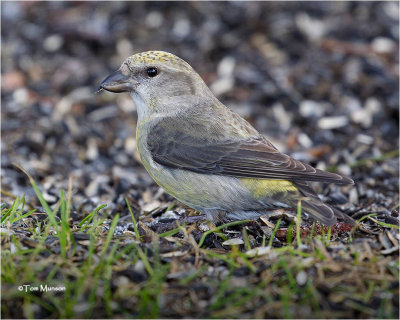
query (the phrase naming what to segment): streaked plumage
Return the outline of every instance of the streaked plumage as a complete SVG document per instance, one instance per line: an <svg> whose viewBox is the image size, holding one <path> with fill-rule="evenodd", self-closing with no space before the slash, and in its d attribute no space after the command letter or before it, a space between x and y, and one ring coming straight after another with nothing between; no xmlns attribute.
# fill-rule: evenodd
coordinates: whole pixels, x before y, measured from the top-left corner
<svg viewBox="0 0 400 320"><path fill-rule="evenodd" d="M300 198L304 210L328 226L336 222L336 217L346 218L343 213L322 203L308 182L316 181L326 183L353 184L351 179L316 169L278 151L266 138L261 135L245 120L218 101L199 76L186 62L175 56L168 53L153 51L132 56L123 63L119 72L104 81L100 87L113 92L129 91L138 109L139 115L137 133L139 151L144 165L154 180L168 192L184 203L206 214L209 219L215 222L231 219L240 219L255 218L273 208L286 207L295 207ZM156 69L156 76L146 76L146 71L150 68Z"/></svg>

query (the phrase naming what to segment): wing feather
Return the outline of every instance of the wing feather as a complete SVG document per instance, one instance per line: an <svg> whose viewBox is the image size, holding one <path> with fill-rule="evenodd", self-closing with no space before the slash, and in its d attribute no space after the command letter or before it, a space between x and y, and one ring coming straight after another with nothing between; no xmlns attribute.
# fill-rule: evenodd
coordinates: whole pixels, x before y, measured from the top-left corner
<svg viewBox="0 0 400 320"><path fill-rule="evenodd" d="M296 181L315 181L340 184L352 184L353 180L336 174L327 172L314 168L278 151L271 143L261 136L256 136L245 138L219 140L203 137L199 138L188 130L184 130L174 127L162 120L149 131L147 143L154 161L166 166L187 170L200 173L213 174L247 178L276 179Z"/></svg>

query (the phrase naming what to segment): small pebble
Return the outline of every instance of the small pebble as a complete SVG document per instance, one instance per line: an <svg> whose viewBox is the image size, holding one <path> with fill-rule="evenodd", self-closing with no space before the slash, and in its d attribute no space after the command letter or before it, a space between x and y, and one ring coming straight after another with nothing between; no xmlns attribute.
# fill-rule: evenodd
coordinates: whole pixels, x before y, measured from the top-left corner
<svg viewBox="0 0 400 320"><path fill-rule="evenodd" d="M340 204L338 205L344 204L348 202L348 200L343 194L343 193L338 190L335 192L330 194L329 197L334 200L336 204Z"/></svg>
<svg viewBox="0 0 400 320"><path fill-rule="evenodd" d="M212 83L210 86L211 91L217 96L219 96L229 91L233 88L234 84L234 81L232 77L229 78L225 77L223 78L221 78Z"/></svg>
<svg viewBox="0 0 400 320"><path fill-rule="evenodd" d="M359 143L363 143L364 144L369 145L373 144L374 140L374 138L368 135L364 134L357 134L356 139Z"/></svg>
<svg viewBox="0 0 400 320"><path fill-rule="evenodd" d="M142 260L138 260L134 265L134 269L136 272L143 273L145 272L145 268L144 264Z"/></svg>
<svg viewBox="0 0 400 320"><path fill-rule="evenodd" d="M337 169L339 173L346 176L350 176L352 172L351 168L347 165L343 164L341 165L339 165Z"/></svg>
<svg viewBox="0 0 400 320"><path fill-rule="evenodd" d="M180 39L182 39L189 35L191 30L191 25L189 20L185 19L180 19L176 21L172 29L173 34Z"/></svg>
<svg viewBox="0 0 400 320"><path fill-rule="evenodd" d="M358 197L358 193L356 189L357 188L352 188L349 193L349 202L353 204L358 204L359 201Z"/></svg>
<svg viewBox="0 0 400 320"><path fill-rule="evenodd" d="M209 231L210 229L210 228L207 224L203 223L199 224L198 227L199 231L204 232Z"/></svg>
<svg viewBox="0 0 400 320"><path fill-rule="evenodd" d="M64 43L64 39L59 35L57 34L56 34L48 36L44 41L43 44L44 49L49 52L53 52L57 51L61 48Z"/></svg>
<svg viewBox="0 0 400 320"><path fill-rule="evenodd" d="M223 242L222 245L230 245L228 246L239 245L244 244L244 241L242 239L238 238L232 238L234 239L230 239Z"/></svg>
<svg viewBox="0 0 400 320"><path fill-rule="evenodd" d="M313 145L313 143L311 139L304 133L299 133L297 139L298 141L302 146L303 147L307 149L312 147Z"/></svg>
<svg viewBox="0 0 400 320"><path fill-rule="evenodd" d="M24 105L28 102L29 96L29 91L25 88L20 88L16 90L15 90L13 94L13 97L18 104L20 104Z"/></svg>
<svg viewBox="0 0 400 320"><path fill-rule="evenodd" d="M345 116L336 116L334 117L325 117L321 118L318 122L318 128L326 130L340 128L345 126L349 123L349 119Z"/></svg>
<svg viewBox="0 0 400 320"><path fill-rule="evenodd" d="M159 12L155 11L151 11L146 17L145 22L148 27L154 29L159 28L162 24L164 19L162 14Z"/></svg>
<svg viewBox="0 0 400 320"><path fill-rule="evenodd" d="M225 57L219 62L219 63L217 67L217 73L219 77L232 77L236 64L236 62L234 58L229 56Z"/></svg>
<svg viewBox="0 0 400 320"><path fill-rule="evenodd" d="M299 286L302 286L306 284L307 280L307 273L303 270L299 272L296 276L296 281Z"/></svg>
<svg viewBox="0 0 400 320"><path fill-rule="evenodd" d="M322 117L325 112L325 108L323 104L313 101L309 100L305 100L303 101L302 101L299 107L300 114L304 117L306 118L313 117Z"/></svg>
<svg viewBox="0 0 400 320"><path fill-rule="evenodd" d="M296 24L301 31L312 41L317 41L321 39L325 34L327 30L327 24L322 21L315 18L311 17L306 13L302 11L296 15L295 20Z"/></svg>
<svg viewBox="0 0 400 320"><path fill-rule="evenodd" d="M293 119L293 114L285 110L285 109L281 103L275 103L272 107L273 112L274 116L279 123L283 130L285 131L289 130L290 127Z"/></svg>
<svg viewBox="0 0 400 320"><path fill-rule="evenodd" d="M98 150L98 146L95 138L89 138L87 142L86 157L89 160L93 160L97 158L99 154Z"/></svg>
<svg viewBox="0 0 400 320"><path fill-rule="evenodd" d="M374 51L378 53L382 53L384 54L393 52L397 47L396 43L392 40L388 38L382 37L378 37L372 40L371 46Z"/></svg>

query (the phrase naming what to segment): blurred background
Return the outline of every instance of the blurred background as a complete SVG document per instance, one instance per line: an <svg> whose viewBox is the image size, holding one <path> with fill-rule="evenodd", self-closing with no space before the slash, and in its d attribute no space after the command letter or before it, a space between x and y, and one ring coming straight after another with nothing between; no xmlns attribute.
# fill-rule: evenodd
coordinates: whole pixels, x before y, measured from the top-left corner
<svg viewBox="0 0 400 320"><path fill-rule="evenodd" d="M1 1L2 30L1 65L2 132L1 149L3 202L10 203L11 198L25 193L32 204L38 205L26 177L13 166L13 161L28 170L40 185L48 203L56 203L61 189L66 189L69 175L74 175L73 207L77 214L90 211L100 204L107 204L111 214L124 208L124 196L136 202L138 212L151 210L171 200L152 181L138 161L135 136L136 116L135 107L128 94L118 95L109 93L95 94L96 87L108 74L118 68L126 57L145 50L165 50L180 56L196 69L221 101L251 122L259 131L268 136L279 149L322 169L330 169L355 178L357 186L344 191L337 187L316 189L328 200L349 210L374 210L396 216L398 207L399 25L399 2L58 2L11 2Z"/></svg>

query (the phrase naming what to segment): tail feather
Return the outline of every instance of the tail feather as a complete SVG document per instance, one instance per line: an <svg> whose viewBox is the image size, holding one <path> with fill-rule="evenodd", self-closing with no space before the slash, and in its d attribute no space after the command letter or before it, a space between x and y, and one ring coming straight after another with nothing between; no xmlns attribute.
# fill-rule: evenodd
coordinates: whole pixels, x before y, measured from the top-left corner
<svg viewBox="0 0 400 320"><path fill-rule="evenodd" d="M302 195L306 197L306 199L302 201L302 209L316 219L326 225L330 226L336 223L338 218L344 221L349 224L353 225L356 223L353 219L342 212L330 206L323 203L312 189L307 182L296 182L295 184L299 190Z"/></svg>
<svg viewBox="0 0 400 320"><path fill-rule="evenodd" d="M324 224L330 226L336 223L338 218L349 224L354 225L355 221L350 217L340 211L321 202L317 203L305 200L306 201L302 201L302 208L313 217Z"/></svg>
<svg viewBox="0 0 400 320"><path fill-rule="evenodd" d="M326 205L321 202L320 204L316 204L309 201L303 200L302 203L302 209L316 219L324 224L328 226L330 226L336 223L337 222L337 218L335 215L334 211L330 207Z"/></svg>

